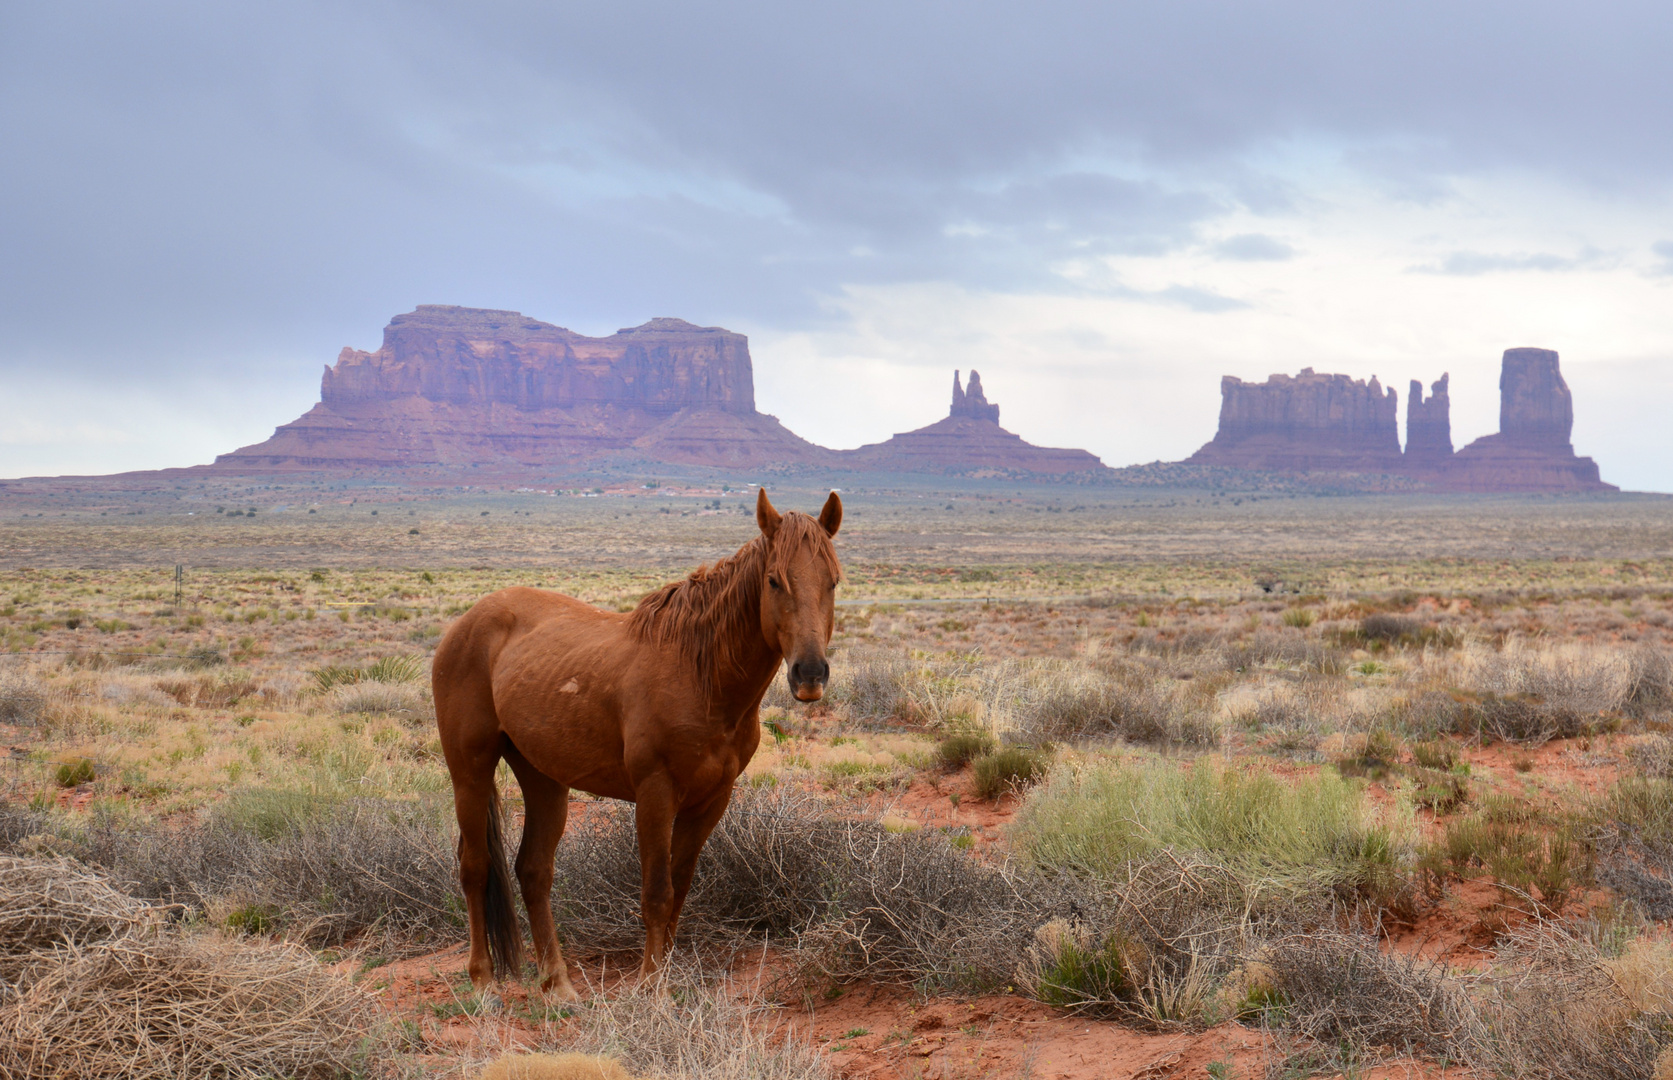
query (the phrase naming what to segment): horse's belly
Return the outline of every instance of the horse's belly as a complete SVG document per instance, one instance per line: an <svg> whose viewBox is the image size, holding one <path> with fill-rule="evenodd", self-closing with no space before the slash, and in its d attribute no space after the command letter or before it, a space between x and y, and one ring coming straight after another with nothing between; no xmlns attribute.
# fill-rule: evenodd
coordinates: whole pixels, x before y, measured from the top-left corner
<svg viewBox="0 0 1673 1080"><path fill-rule="evenodd" d="M620 792L632 793L623 760L619 723L593 709L577 708L564 709L561 705L548 710L520 707L501 717L501 726L521 754L541 772L563 785L613 797L626 797Z"/></svg>

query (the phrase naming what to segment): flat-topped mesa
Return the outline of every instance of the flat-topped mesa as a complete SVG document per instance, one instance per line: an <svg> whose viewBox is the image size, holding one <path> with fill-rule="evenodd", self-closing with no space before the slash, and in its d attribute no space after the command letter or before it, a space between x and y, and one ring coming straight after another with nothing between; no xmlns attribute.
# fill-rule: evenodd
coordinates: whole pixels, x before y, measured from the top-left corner
<svg viewBox="0 0 1673 1080"><path fill-rule="evenodd" d="M839 454L843 463L853 468L886 472L936 472L961 475L990 476L1018 474L1102 474L1110 472L1097 457L1083 450L1047 448L1033 445L998 425L999 406L986 400L978 372L971 370L967 388L960 385L960 373L955 370L952 401L948 416L924 428L897 434L885 442L864 446Z"/></svg>
<svg viewBox="0 0 1673 1080"><path fill-rule="evenodd" d="M1342 374L1321 374L1307 367L1294 377L1275 373L1264 383L1249 383L1231 375L1223 378L1219 427L1214 439L1188 458L1186 463L1260 470L1307 472L1399 472L1403 463L1397 429L1398 394L1391 387L1385 391L1374 375L1367 383Z"/></svg>
<svg viewBox="0 0 1673 1080"><path fill-rule="evenodd" d="M1410 381L1407 418L1407 436L1404 458L1406 464L1413 469L1437 467L1444 464L1453 454L1450 425L1449 374L1443 374L1440 379L1431 384L1430 396L1425 400L1421 381L1414 379Z"/></svg>
<svg viewBox="0 0 1673 1080"><path fill-rule="evenodd" d="M1573 419L1572 395L1561 374L1557 351L1538 348L1511 348L1503 353L1500 382L1500 431L1472 442L1453 455L1435 482L1446 490L1479 492L1590 491L1613 491L1619 488L1601 481L1598 466L1591 458L1576 456L1571 442Z"/></svg>
<svg viewBox="0 0 1673 1080"><path fill-rule="evenodd" d="M718 328L702 328L678 319L660 318L597 340L514 312L422 304L414 312L395 316L385 329L382 348L372 354L346 347L322 378L321 402L330 407L355 408L410 396L459 405L498 403L529 410L607 403L666 415L691 406L741 414L754 414L753 375L746 337Z"/></svg>
<svg viewBox="0 0 1673 1080"><path fill-rule="evenodd" d="M375 353L346 348L323 376L320 404L263 443L219 456L214 467L230 469L340 470L564 467L612 453L676 463L725 466L828 461L831 453L804 441L755 409L752 363L744 335L663 317L603 338L592 338L509 311L426 304L391 320Z"/></svg>
<svg viewBox="0 0 1673 1080"><path fill-rule="evenodd" d="M979 373L972 369L967 390L960 388L960 372L956 369L954 374L952 402L949 412L950 417L965 417L978 420L987 420L997 424L999 420L999 405L987 402L981 383Z"/></svg>

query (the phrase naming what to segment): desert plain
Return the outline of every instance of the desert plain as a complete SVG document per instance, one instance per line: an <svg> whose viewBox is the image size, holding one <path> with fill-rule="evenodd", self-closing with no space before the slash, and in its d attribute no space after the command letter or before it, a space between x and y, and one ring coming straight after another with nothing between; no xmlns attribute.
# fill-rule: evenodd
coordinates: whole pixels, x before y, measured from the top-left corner
<svg viewBox="0 0 1673 1080"><path fill-rule="evenodd" d="M558 857L557 918L582 1003L545 1002L526 980L481 1000L466 979L450 797L427 684L427 660L448 623L488 591L517 583L561 590L613 611L752 538L754 483L708 475L603 477L586 488L512 491L226 482L177 492L13 493L0 507L0 850L15 915L0 912L0 1074L163 1076L213 1047L233 1076L477 1076L490 1060L527 1052L604 1054L634 1077L783 1078L1477 1076L1673 1076L1673 695L1673 498L1646 495L1454 496L1049 486L925 479L848 487L830 693L803 706L775 682L761 706L762 743L704 857L668 974L652 988L634 978L640 932L630 807L578 795ZM827 487L796 476L768 481L779 508L816 509ZM500 786L516 833L520 793L503 765Z"/></svg>

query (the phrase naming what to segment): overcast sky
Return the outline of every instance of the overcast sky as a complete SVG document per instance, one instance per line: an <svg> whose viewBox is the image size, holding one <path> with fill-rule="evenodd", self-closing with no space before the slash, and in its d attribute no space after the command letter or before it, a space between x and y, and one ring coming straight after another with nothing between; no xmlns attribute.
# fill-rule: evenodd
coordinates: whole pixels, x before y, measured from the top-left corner
<svg viewBox="0 0 1673 1080"><path fill-rule="evenodd" d="M1006 426L1036 443L1087 447L1113 466L1185 456L1214 434L1221 374L1254 379L1311 365L1397 386L1451 372L1456 444L1496 429L1498 356L1510 345L1557 348L1576 400L1575 444L1622 487L1673 491L1673 6L1665 3L982 3L451 3L60 3L0 5L0 477L194 464L266 436L317 400L319 373L343 345L375 349L387 318L425 302L508 308L594 335L666 314L750 334L760 406L815 442L850 448L943 416L952 368L978 368Z"/></svg>

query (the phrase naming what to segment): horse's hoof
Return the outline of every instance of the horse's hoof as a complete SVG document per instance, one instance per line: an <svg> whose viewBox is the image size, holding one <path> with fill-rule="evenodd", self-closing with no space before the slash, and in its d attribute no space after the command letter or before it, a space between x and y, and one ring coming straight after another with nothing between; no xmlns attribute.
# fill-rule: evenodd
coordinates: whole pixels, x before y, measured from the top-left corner
<svg viewBox="0 0 1673 1080"><path fill-rule="evenodd" d="M571 1003L581 1001L580 996L566 977L560 979L556 976L545 981L541 985L541 992L547 999L565 1003Z"/></svg>
<svg viewBox="0 0 1673 1080"><path fill-rule="evenodd" d="M501 1012L505 1006L504 1000L497 990L491 988L480 991L477 995L477 1013L481 1015Z"/></svg>

